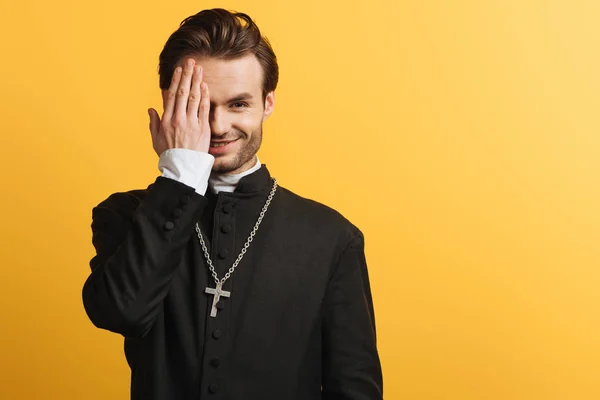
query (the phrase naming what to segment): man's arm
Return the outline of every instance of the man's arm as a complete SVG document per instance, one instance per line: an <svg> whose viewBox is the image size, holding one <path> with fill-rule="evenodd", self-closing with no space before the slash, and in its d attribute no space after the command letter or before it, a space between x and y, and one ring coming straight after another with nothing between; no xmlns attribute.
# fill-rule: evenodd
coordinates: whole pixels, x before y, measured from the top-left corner
<svg viewBox="0 0 600 400"><path fill-rule="evenodd" d="M89 318L97 327L119 333L127 337L142 337L150 329L176 271L184 249L194 231L195 222L199 220L207 199L197 193L195 189L173 179L158 177L154 184L149 188L145 199L138 204L129 195L122 193L114 194L94 208L92 212L92 241L97 253L90 261L91 273L84 285L82 293L84 306Z"/></svg>
<svg viewBox="0 0 600 400"><path fill-rule="evenodd" d="M324 303L323 336L323 381L322 395L323 400L381 400L383 396L383 383L382 372L376 344L376 335L374 311L366 262L364 252L364 239L362 233L357 230L343 252L329 284Z"/></svg>
<svg viewBox="0 0 600 400"><path fill-rule="evenodd" d="M154 108L148 109L150 120L149 126L154 149L159 157L159 168L163 173L148 190L145 198L140 203L130 195L123 193L114 194L94 208L92 214L92 241L97 253L90 262L92 273L85 282L82 293L84 306L89 317L97 327L120 333L127 337L142 337L149 331L162 304L181 259L184 248L194 232L194 226L206 204L204 193L215 158L208 153L211 135L209 118L210 106L210 96L207 85L203 80L202 68L191 57L175 69L168 90L162 90L164 112L161 119Z"/></svg>

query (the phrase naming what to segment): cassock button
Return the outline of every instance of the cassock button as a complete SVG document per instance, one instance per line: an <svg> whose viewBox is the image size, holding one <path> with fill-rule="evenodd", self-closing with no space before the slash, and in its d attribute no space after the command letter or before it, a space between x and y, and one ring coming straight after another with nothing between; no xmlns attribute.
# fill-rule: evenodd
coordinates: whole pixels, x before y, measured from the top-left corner
<svg viewBox="0 0 600 400"><path fill-rule="evenodd" d="M212 359L211 362L210 362L213 367L219 367L221 363L221 360L218 358L216 357Z"/></svg>
<svg viewBox="0 0 600 400"><path fill-rule="evenodd" d="M218 330L213 331L213 338L217 340L221 338L222 334L222 331L221 331L217 329Z"/></svg>
<svg viewBox="0 0 600 400"><path fill-rule="evenodd" d="M225 224L221 226L221 231L226 234L230 232L231 232L232 228L233 227L229 224Z"/></svg>
<svg viewBox="0 0 600 400"><path fill-rule="evenodd" d="M174 227L175 226L173 222L172 221L168 221L164 224L164 228L167 230L172 230Z"/></svg>
<svg viewBox="0 0 600 400"><path fill-rule="evenodd" d="M233 206L229 203L228 203L223 206L223 212L227 214L230 214L232 212L233 208Z"/></svg>
<svg viewBox="0 0 600 400"><path fill-rule="evenodd" d="M226 249L221 249L219 252L219 258L221 259L223 259L227 258L228 254L228 250Z"/></svg>
<svg viewBox="0 0 600 400"><path fill-rule="evenodd" d="M217 302L216 307L218 311L219 309L219 311L224 309L225 308L224 301L220 300L221 301Z"/></svg>
<svg viewBox="0 0 600 400"><path fill-rule="evenodd" d="M220 388L218 384L214 383L210 385L209 388L210 393L214 393L213 394L218 392Z"/></svg>

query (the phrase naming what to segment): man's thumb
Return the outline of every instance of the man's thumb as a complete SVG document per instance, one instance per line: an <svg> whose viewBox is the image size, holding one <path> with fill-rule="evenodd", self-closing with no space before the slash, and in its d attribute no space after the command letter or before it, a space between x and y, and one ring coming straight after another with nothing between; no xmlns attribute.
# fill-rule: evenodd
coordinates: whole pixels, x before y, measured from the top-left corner
<svg viewBox="0 0 600 400"><path fill-rule="evenodd" d="M156 121L155 114L154 110L150 108L150 109L147 110L150 119L149 126L151 133L152 136L154 136L156 132Z"/></svg>

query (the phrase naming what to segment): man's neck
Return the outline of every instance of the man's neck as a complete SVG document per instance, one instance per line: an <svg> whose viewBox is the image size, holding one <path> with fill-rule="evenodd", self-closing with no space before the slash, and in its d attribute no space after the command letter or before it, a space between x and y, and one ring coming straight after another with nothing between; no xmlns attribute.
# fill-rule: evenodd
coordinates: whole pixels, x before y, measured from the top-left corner
<svg viewBox="0 0 600 400"><path fill-rule="evenodd" d="M261 164L257 154L255 157L255 162L254 166L243 172L237 174L213 173L210 175L209 182L209 188L213 193L217 194L220 192L234 192L241 178L250 174L260 169L262 164Z"/></svg>

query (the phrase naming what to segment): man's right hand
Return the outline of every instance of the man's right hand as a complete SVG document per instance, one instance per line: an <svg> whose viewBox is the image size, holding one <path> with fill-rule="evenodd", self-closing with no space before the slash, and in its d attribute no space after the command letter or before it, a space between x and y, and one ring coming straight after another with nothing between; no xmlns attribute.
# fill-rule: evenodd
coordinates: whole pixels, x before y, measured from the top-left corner
<svg viewBox="0 0 600 400"><path fill-rule="evenodd" d="M182 67L177 67L174 71L171 84L166 95L166 102L162 119L158 115L157 111L151 107L148 111L150 116L150 129L155 152L160 156L165 150L175 148L182 148L204 152L208 152L211 138L211 134L209 122L210 100L207 84L202 81L203 73L201 66L195 66L195 61L189 57L186 61L182 74Z"/></svg>

